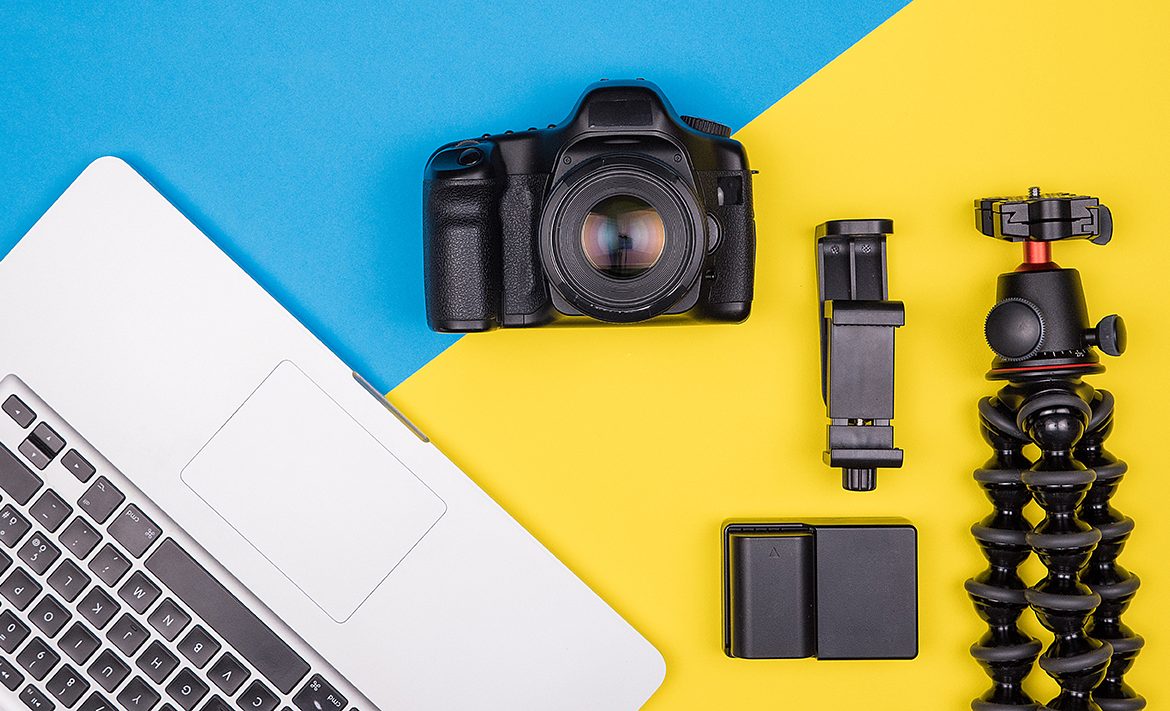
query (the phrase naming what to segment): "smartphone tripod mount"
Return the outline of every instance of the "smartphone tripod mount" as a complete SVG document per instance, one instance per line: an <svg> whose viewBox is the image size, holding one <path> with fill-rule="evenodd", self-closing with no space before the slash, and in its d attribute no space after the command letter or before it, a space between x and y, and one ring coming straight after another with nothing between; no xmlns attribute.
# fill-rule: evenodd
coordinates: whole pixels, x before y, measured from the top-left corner
<svg viewBox="0 0 1170 711"><path fill-rule="evenodd" d="M842 468L842 487L851 491L871 491L877 487L877 469L902 467L904 453L893 444L894 388L894 331L905 323L904 304L887 299L886 237L894 231L891 219L832 220L816 227L818 291L819 296L822 394L830 421L823 459L827 465Z"/></svg>

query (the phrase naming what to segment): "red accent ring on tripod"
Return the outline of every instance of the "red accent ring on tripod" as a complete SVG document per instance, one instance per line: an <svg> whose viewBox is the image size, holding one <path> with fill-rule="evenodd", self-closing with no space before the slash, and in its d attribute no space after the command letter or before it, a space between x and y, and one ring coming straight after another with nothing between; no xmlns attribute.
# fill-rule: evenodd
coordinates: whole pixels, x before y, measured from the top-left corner
<svg viewBox="0 0 1170 711"><path fill-rule="evenodd" d="M1021 372L1027 371L1040 372L1054 370L1062 370L1074 368L1082 368L1091 367L1099 365L1094 363L1072 363L1070 364L1060 364L1041 366L1031 366L1016 368L1000 368L992 369L989 373L998 373Z"/></svg>

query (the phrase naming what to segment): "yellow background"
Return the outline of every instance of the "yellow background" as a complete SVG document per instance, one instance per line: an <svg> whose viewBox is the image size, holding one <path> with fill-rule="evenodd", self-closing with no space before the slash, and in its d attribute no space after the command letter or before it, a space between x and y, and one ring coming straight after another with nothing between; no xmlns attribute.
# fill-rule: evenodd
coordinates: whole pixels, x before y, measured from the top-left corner
<svg viewBox="0 0 1170 711"><path fill-rule="evenodd" d="M983 237L973 228L972 199L1024 192L1030 186L1096 195L1115 212L1115 241L1104 248L1084 242L1056 246L1056 261L1082 270L1092 319L1119 312L1130 326L1130 351L1090 382L1117 395L1117 428L1109 446L1132 466L1115 504L1139 523L1122 563L1142 576L1143 588L1126 619L1149 643L1128 679L1158 708L1170 703L1169 575L1170 483L1166 468L1170 255L1170 5L1164 2L956 2L918 0L739 132L754 166L759 240L755 312L744 326L503 330L464 338L389 395L469 474L663 652L669 674L647 709L962 709L989 684L966 650L983 631L961 587L984 564L967 528L990 509L969 473L990 455L977 432L976 401L998 387L982 378L991 358L982 336L982 319L993 300L996 275L1019 263L1019 247ZM729 517L873 516L908 517L920 530L920 656L909 662L744 661L723 656L720 623L720 526ZM842 492L837 473L821 464L825 422L819 387L813 226L829 218L894 217L889 247L890 294L906 303L908 324L898 332L896 443L907 451L904 469L883 471L876 494ZM1037 669L1028 687L1043 701L1054 693L1052 683Z"/></svg>

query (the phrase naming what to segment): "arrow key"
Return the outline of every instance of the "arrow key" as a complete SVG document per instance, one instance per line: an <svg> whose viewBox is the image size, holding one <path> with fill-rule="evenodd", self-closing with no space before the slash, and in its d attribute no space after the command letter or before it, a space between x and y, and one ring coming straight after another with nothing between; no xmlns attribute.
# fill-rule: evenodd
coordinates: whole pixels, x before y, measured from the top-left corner
<svg viewBox="0 0 1170 711"><path fill-rule="evenodd" d="M2 406L3 411L7 414L23 429L27 429L36 418L35 413L28 408L23 401L19 399L16 395L10 395L4 402Z"/></svg>

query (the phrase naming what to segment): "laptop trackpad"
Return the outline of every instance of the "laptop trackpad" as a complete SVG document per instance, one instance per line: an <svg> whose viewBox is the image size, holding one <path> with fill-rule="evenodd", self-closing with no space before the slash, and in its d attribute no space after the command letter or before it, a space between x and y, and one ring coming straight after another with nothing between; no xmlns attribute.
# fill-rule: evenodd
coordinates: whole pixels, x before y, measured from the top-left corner
<svg viewBox="0 0 1170 711"><path fill-rule="evenodd" d="M336 622L345 622L381 583L444 513L446 504L296 366L285 360L273 371L183 470L182 480Z"/></svg>

